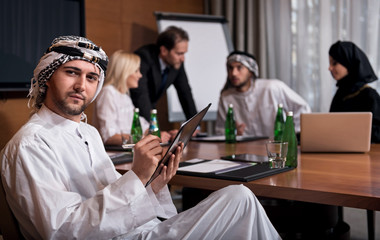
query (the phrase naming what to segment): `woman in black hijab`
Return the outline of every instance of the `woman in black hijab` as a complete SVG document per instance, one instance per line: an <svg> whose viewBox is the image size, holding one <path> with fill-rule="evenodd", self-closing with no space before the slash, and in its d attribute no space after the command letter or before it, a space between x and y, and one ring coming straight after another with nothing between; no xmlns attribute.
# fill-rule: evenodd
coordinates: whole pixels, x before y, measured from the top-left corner
<svg viewBox="0 0 380 240"><path fill-rule="evenodd" d="M352 42L344 42L338 41L330 47L329 54L329 62L330 60L329 70L336 81L338 89L331 103L330 112L372 112L373 116L372 123L372 131L371 142L380 143L380 97L376 90L370 87L368 83L378 80L374 72L365 53Z"/></svg>

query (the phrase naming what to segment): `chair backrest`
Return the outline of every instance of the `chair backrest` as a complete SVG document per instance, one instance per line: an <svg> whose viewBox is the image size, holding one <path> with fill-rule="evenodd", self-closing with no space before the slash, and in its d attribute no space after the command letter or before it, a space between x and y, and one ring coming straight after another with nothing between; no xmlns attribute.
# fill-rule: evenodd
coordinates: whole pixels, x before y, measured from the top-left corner
<svg viewBox="0 0 380 240"><path fill-rule="evenodd" d="M7 202L5 192L2 183L1 178L0 181L0 226L1 234L4 240L11 239L24 239L20 231L18 223L11 210Z"/></svg>

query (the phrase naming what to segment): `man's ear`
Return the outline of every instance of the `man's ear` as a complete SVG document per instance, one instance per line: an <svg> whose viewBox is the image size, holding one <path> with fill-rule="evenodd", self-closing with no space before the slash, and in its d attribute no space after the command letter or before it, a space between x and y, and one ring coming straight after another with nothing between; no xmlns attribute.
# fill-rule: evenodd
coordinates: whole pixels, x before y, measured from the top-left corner
<svg viewBox="0 0 380 240"><path fill-rule="evenodd" d="M166 47L162 45L161 47L160 45L160 56L165 57L168 55L169 51Z"/></svg>
<svg viewBox="0 0 380 240"><path fill-rule="evenodd" d="M249 71L250 75L250 78L253 78L255 80L257 78L253 72L251 71Z"/></svg>

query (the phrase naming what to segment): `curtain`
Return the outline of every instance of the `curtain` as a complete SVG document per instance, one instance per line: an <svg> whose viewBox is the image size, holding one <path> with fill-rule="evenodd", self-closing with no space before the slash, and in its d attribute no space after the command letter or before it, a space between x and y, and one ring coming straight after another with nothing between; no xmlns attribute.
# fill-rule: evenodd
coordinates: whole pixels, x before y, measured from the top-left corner
<svg viewBox="0 0 380 240"><path fill-rule="evenodd" d="M380 13L380 1L376 0L242 0L205 0L205 13L208 14L225 16L229 23L232 41L236 50L246 51L254 55L257 59L259 66L261 78L276 78L282 80L303 97L310 105L314 112L328 112L332 98L336 90L335 81L328 70L329 63L328 58L328 51L331 45L338 40L345 41L352 41L366 53L376 73L380 75L380 57L378 53L380 45L379 29ZM380 91L380 82L376 81L370 85Z"/></svg>

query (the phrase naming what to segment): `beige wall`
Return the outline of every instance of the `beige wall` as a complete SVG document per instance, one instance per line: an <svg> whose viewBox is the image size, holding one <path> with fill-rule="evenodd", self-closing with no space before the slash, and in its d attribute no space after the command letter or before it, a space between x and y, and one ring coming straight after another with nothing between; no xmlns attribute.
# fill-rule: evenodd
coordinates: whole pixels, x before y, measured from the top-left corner
<svg viewBox="0 0 380 240"><path fill-rule="evenodd" d="M115 51L119 49L125 49L132 52L141 45L154 42L157 35L157 30L155 18L153 14L154 11L186 13L203 14L203 0L139 0L135 1L129 0L86 0L86 31L87 37L103 48L109 56ZM21 93L0 93L0 149L2 149L6 143L27 120L30 114L30 109L27 108L27 92ZM167 123L165 115L167 110L165 106L165 100L164 98L159 107L159 119L162 129L168 129L178 126ZM91 105L86 112L91 124L92 109Z"/></svg>

